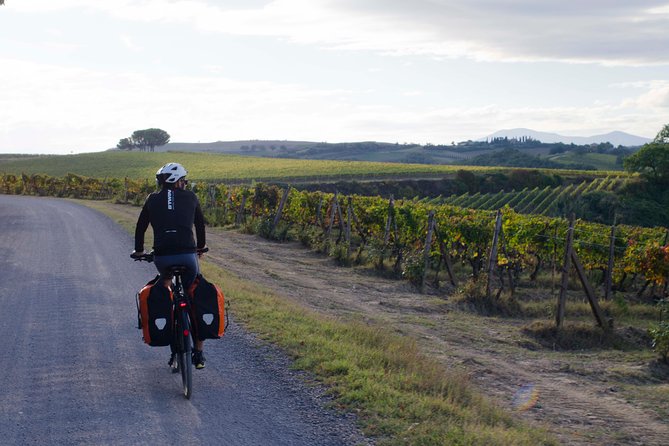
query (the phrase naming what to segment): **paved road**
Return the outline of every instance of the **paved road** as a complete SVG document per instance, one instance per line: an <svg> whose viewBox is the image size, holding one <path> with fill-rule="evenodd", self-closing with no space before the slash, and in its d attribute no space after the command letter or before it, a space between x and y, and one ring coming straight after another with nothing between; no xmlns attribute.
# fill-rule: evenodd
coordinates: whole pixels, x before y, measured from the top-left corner
<svg viewBox="0 0 669 446"><path fill-rule="evenodd" d="M182 397L179 378L166 368L170 349L145 346L135 325L134 292L155 274L152 265L130 261L128 255L133 245L128 234L103 215L65 200L0 195L0 304L0 327L5 347L0 348L0 443L9 445L42 444L130 444L295 445L333 445L368 444L348 417L323 409L325 399L314 386L304 385L304 377L287 369L287 360L233 323L223 340L207 342L207 369L194 372L194 394L190 402Z"/></svg>

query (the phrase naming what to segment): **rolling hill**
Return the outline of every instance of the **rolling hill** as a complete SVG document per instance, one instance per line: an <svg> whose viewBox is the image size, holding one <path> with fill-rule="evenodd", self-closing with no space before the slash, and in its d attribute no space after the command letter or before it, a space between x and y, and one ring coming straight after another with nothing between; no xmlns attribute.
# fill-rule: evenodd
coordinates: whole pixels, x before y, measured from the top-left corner
<svg viewBox="0 0 669 446"><path fill-rule="evenodd" d="M260 157L320 160L365 161L416 164L466 164L469 160L510 148L519 150L529 157L545 157L559 145L563 145L561 152L572 150L577 146L582 147L581 153L592 149L591 145L610 143L613 147L624 146L632 150L650 141L649 139L617 131L588 137L574 137L564 136L554 133L539 132L529 129L518 128L509 130L501 130L477 141L468 141L447 145L438 145L402 144L371 141L340 143L276 140L255 140L221 141L202 143L171 143L156 149L157 151L222 153ZM568 162L563 160L567 168L584 165L594 165L601 168L598 164L588 160L579 159L584 154L580 153L571 156ZM515 167L535 167L536 162L522 164ZM614 157L613 168L617 168Z"/></svg>

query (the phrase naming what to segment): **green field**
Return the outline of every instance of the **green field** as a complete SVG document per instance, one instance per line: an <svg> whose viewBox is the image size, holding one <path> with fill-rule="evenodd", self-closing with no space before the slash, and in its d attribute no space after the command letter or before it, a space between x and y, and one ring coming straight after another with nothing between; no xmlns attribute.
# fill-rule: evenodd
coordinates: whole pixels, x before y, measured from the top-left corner
<svg viewBox="0 0 669 446"><path fill-rule="evenodd" d="M247 180L268 181L274 180L293 181L302 179L312 181L345 179L368 180L379 178L418 178L443 177L461 170L470 170L479 173L508 171L514 168L467 166L412 164L381 162L314 160L248 157L236 155L193 152L125 152L110 151L105 152L71 155L48 155L25 157L14 155L0 156L0 174L43 174L55 177L63 177L69 173L87 177L108 178L152 179L158 168L168 162L178 162L184 165L189 172L189 178L193 180L219 182ZM560 170L560 175L583 174L579 171ZM607 172L586 172L590 176L607 176Z"/></svg>
<svg viewBox="0 0 669 446"><path fill-rule="evenodd" d="M45 174L50 176L61 177L69 173L90 177L103 178L108 177L140 179L152 178L159 167L168 162L178 162L184 165L189 172L189 177L194 180L219 181L248 179L263 180L277 179L353 177L360 178L382 176L441 176L453 173L466 167L458 166L409 164L374 162L311 160L260 158L224 154L163 152L101 152L97 153L70 155L49 155L22 159L18 158L0 159L0 173L22 174ZM499 169L475 167L476 171L494 171Z"/></svg>
<svg viewBox="0 0 669 446"><path fill-rule="evenodd" d="M547 157L550 160L562 164L585 164L593 166L598 170L604 170L608 171L623 170L621 165L616 165L617 156L610 154L591 153L579 154L572 151L566 153Z"/></svg>

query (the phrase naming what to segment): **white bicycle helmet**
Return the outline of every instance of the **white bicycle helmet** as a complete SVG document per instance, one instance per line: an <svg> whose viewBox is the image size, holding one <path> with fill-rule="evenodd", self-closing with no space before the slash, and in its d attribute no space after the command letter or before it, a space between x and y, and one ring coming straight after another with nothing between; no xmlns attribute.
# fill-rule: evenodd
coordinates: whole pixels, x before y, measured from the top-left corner
<svg viewBox="0 0 669 446"><path fill-rule="evenodd" d="M166 183L176 183L180 179L187 175L187 171L181 164L177 163L168 163L160 168L156 173L156 178L159 184Z"/></svg>

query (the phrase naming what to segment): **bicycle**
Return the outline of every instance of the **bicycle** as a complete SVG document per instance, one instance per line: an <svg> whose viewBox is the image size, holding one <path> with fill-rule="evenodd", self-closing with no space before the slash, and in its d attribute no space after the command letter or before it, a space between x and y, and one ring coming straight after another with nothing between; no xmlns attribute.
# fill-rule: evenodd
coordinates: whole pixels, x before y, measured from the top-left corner
<svg viewBox="0 0 669 446"><path fill-rule="evenodd" d="M177 265L170 267L169 272L172 278L173 306L173 339L171 345L172 356L169 363L173 373L181 373L184 397L190 399L192 392L192 356L194 337L190 315L191 307L191 303L189 298L185 292L182 284L181 275L188 269L184 266ZM153 252L136 257L131 257L136 261L142 261L153 262L154 258ZM209 250L206 248L202 250L198 250L198 253L203 253Z"/></svg>

